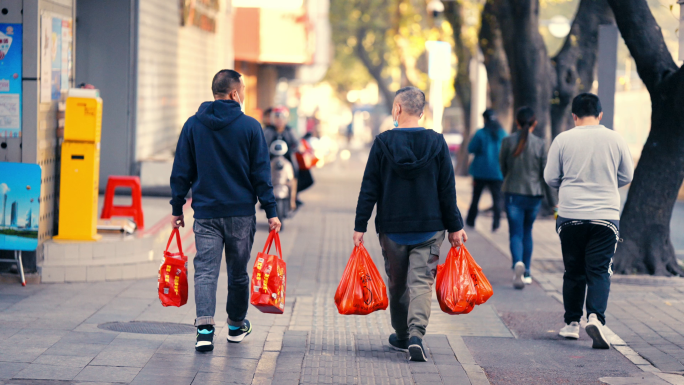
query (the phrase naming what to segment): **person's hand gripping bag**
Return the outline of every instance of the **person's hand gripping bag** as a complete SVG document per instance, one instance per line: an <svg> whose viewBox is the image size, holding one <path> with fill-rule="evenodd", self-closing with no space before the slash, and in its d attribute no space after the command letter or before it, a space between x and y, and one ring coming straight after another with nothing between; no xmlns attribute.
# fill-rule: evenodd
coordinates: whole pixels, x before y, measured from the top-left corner
<svg viewBox="0 0 684 385"><path fill-rule="evenodd" d="M252 292L251 293L250 303L264 313L283 314L285 304L286 282L286 264L282 257L282 251L278 232L271 231L262 252L258 253L254 266L251 283ZM277 255L269 255L272 243L275 243L275 247Z"/></svg>
<svg viewBox="0 0 684 385"><path fill-rule="evenodd" d="M386 287L380 274L363 244L359 246L355 247L349 260L335 294L335 302L340 314L349 315L366 315L378 310L385 310L388 306L388 297L386 291Z"/></svg>
<svg viewBox="0 0 684 385"><path fill-rule="evenodd" d="M164 258L158 273L158 293L161 303L164 307L171 306L179 307L187 303L188 295L187 266L187 257L183 254L179 231L176 227L172 232L164 252ZM173 254L168 251L174 236L177 242L178 252Z"/></svg>
<svg viewBox="0 0 684 385"><path fill-rule="evenodd" d="M466 314L473 310L477 297L477 291L470 273L470 268L467 258L463 255L464 247L457 248L451 248L444 264L437 266L436 283L436 293L439 304L442 311L448 314Z"/></svg>
<svg viewBox="0 0 684 385"><path fill-rule="evenodd" d="M468 262L471 277L477 293L475 304L478 305L484 304L493 294L493 290L492 286L484 274L480 266L475 261L464 245L461 247L463 255Z"/></svg>

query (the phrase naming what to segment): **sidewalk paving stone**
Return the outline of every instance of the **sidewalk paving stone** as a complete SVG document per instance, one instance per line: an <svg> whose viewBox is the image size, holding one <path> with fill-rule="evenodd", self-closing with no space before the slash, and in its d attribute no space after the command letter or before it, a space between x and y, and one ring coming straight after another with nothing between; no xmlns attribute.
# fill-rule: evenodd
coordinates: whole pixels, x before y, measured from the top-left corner
<svg viewBox="0 0 684 385"><path fill-rule="evenodd" d="M425 363L409 362L407 354L390 348L387 338L392 331L388 311L378 311L366 316L339 315L333 296L351 252L354 212L363 166L355 156L350 163L336 163L315 174L316 185L301 197L307 204L286 222L282 238L283 253L288 269L286 310L284 315L263 314L251 307L247 316L255 331L240 344L228 344L225 308L227 279L224 266L220 275L217 300L215 350L209 353L194 352L194 334L174 335L144 335L105 331L96 326L106 322L150 321L192 324L195 318L191 262L189 303L181 308L165 308L158 302L155 279L89 283L36 285L23 288L12 285L0 285L0 384L62 385L73 383L106 383L208 385L229 383L262 385L283 384L459 384L519 384L521 380L559 378L559 383L597 383L599 377L633 378L645 373L624 357L637 354L673 370L682 362L679 354L684 343L684 286L655 279L644 285L614 283L615 294L609 307L610 322L615 319L614 331L630 346L620 345L621 351L598 352L589 348L590 343L585 334L579 342L566 341L555 336L562 319L562 305L551 296L562 283L555 233L546 223L534 233L540 241L534 266L544 287L536 284L520 292L509 287L511 276L505 251L495 245L508 240L504 230L488 238L472 232L468 246L496 288L494 298L467 315L455 316L443 314L433 296L431 321L424 342L429 360ZM384 278L384 263L372 222L364 242ZM262 249L268 231L263 212L259 212L253 256ZM457 181L459 204L467 203L469 191L462 180ZM482 216L478 228L487 225L487 216ZM450 245L443 243L442 261ZM562 367L569 360L578 366ZM643 314L632 314L640 307Z"/></svg>

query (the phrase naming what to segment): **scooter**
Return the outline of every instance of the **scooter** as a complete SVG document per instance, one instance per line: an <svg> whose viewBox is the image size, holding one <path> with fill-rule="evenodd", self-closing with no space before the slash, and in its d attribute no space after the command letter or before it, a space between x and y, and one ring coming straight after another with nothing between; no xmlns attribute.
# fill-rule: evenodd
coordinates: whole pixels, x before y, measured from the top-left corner
<svg viewBox="0 0 684 385"><path fill-rule="evenodd" d="M288 159L284 156L288 151L288 147L286 142L282 140L274 140L271 145L269 151L272 156L271 163L271 174L273 189L276 201L278 218L282 221L287 218L290 211L291 203L292 186L294 179L294 170L292 165Z"/></svg>

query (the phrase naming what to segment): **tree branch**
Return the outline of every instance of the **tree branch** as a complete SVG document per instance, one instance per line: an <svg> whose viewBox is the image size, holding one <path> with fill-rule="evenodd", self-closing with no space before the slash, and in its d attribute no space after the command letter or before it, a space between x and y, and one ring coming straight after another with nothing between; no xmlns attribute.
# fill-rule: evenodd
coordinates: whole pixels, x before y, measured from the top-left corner
<svg viewBox="0 0 684 385"><path fill-rule="evenodd" d="M642 0L608 0L616 19L618 27L627 46L636 63L638 74L652 96L663 79L673 73L678 69L666 45L659 26L655 20L646 1ZM652 33L655 29L659 33Z"/></svg>
<svg viewBox="0 0 684 385"><path fill-rule="evenodd" d="M381 64L376 66L373 62L365 48L363 46L363 39L367 33L367 29L363 27L358 29L356 34L357 42L355 49L358 56L361 61L375 80L382 95L384 104L388 112L392 111L394 96L382 75L382 70L385 66L384 60L381 59Z"/></svg>

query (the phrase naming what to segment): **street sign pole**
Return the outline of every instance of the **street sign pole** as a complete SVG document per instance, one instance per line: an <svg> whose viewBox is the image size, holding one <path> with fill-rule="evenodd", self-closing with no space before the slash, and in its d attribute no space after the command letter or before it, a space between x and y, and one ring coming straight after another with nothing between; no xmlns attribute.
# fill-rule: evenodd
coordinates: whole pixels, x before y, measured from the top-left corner
<svg viewBox="0 0 684 385"><path fill-rule="evenodd" d="M449 43L440 41L426 41L426 48L429 54L428 61L428 75L431 81L430 86L430 98L429 103L432 110L433 126L433 130L440 133L443 132L442 122L444 109L443 94L443 82L451 79L451 46Z"/></svg>
<svg viewBox="0 0 684 385"><path fill-rule="evenodd" d="M619 34L617 26L614 24L599 25L599 43L598 66L598 93L603 109L603 115L602 124L608 128L613 129L615 106L616 78L617 74L617 54Z"/></svg>
<svg viewBox="0 0 684 385"><path fill-rule="evenodd" d="M679 60L680 62L684 61L684 0L679 0L678 2L680 6L680 16L679 37Z"/></svg>

